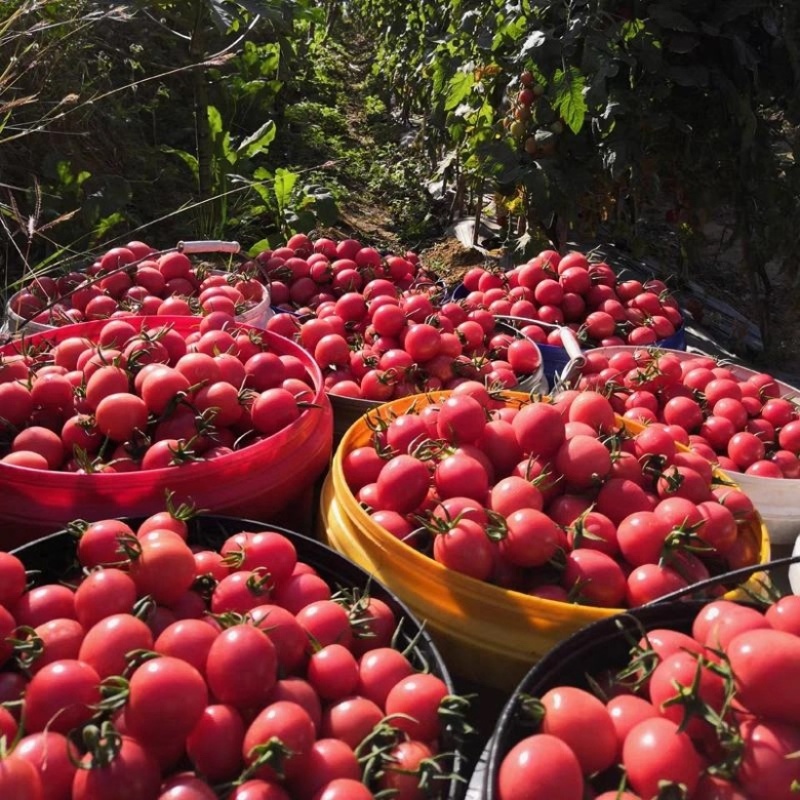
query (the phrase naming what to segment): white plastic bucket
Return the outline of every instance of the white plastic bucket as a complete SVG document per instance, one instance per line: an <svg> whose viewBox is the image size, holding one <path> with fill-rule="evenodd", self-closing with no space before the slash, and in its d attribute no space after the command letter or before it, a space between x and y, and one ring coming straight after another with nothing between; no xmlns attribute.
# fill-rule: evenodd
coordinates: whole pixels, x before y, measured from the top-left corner
<svg viewBox="0 0 800 800"><path fill-rule="evenodd" d="M788 571L788 577L790 586L793 594L800 594L800 564L790 564ZM793 556L800 556L800 535L795 540L793 550L791 554Z"/></svg>
<svg viewBox="0 0 800 800"><path fill-rule="evenodd" d="M730 470L726 470L749 497L757 508L768 531L771 543L775 545L791 545L800 534L800 479L782 479L758 477ZM653 349L676 356L681 360L687 360L708 355L703 353L694 353L678 350L624 346L616 346L596 349L609 357L618 352L630 352ZM759 371L725 361L722 365L731 370L737 378L746 379ZM800 396L800 390L776 379L774 380L780 389L780 396L794 398Z"/></svg>
<svg viewBox="0 0 800 800"><path fill-rule="evenodd" d="M271 299L269 288L262 284L262 299L255 305L242 314L236 316L236 320L241 323L250 325L265 330L267 322L275 313L271 306ZM31 321L27 321L12 310L12 302L20 292L17 292L9 301L6 307L6 330L9 335L16 335L18 331L26 336L50 331L60 326L55 326Z"/></svg>

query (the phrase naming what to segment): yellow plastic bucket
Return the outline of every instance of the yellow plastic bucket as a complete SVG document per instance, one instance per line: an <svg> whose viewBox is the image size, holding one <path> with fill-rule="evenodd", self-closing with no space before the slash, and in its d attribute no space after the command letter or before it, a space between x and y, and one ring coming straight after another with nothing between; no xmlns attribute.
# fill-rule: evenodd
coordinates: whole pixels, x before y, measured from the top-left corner
<svg viewBox="0 0 800 800"><path fill-rule="evenodd" d="M394 537L371 519L347 486L342 466L344 456L357 447L368 444L372 434L368 422L378 414L384 418L403 413L413 405L418 408L446 397L449 392L403 398L384 405L360 419L350 427L336 451L322 491L320 523L323 535L329 545L363 567L395 592L426 625L451 671L460 677L502 690L512 690L536 662L559 642L588 624L624 610L593 607L546 600L479 581L447 568ZM740 535L752 537L759 550L759 564L768 561L770 556L768 535L759 517L757 522L740 527ZM756 590L761 573L757 573L742 587L727 594L730 599L745 597L748 584ZM530 402L528 395L508 392L509 402L519 404Z"/></svg>

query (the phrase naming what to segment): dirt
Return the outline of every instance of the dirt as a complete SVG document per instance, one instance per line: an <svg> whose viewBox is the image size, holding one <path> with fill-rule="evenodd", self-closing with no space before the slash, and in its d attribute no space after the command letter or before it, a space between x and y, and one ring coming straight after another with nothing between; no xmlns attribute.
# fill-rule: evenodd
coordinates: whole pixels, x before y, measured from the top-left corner
<svg viewBox="0 0 800 800"><path fill-rule="evenodd" d="M455 239L447 238L423 250L420 254L420 260L424 267L438 275L449 285L455 285L461 282L466 271L472 267L485 265L486 258L478 251L472 248L467 248Z"/></svg>

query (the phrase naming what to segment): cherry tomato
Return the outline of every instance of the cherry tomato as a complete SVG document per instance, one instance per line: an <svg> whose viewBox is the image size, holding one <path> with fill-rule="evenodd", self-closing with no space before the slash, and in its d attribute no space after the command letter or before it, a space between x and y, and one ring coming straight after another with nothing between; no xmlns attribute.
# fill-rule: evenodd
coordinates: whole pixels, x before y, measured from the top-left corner
<svg viewBox="0 0 800 800"><path fill-rule="evenodd" d="M166 742L182 741L194 727L208 703L208 690L202 675L191 665L179 659L167 656L162 656L144 662L132 674L129 683L129 695L125 710L125 718L129 731L141 741L156 745Z"/></svg>
<svg viewBox="0 0 800 800"><path fill-rule="evenodd" d="M423 502L428 492L430 485L430 475L427 467L420 461L408 455L398 455L385 464L378 475L377 484L378 501L381 509L397 511L402 514L407 514L416 510Z"/></svg>
<svg viewBox="0 0 800 800"><path fill-rule="evenodd" d="M106 396L99 402L95 410L95 419L97 427L102 434L117 442L124 442L130 439L136 431L144 432L146 430L149 410L144 400L135 395L125 392L117 392Z"/></svg>
<svg viewBox="0 0 800 800"><path fill-rule="evenodd" d="M79 660L66 659L48 664L36 673L27 685L23 718L25 731L29 734L47 730L65 734L89 721L95 712L93 708L100 700L100 676L91 666Z"/></svg>
<svg viewBox="0 0 800 800"><path fill-rule="evenodd" d="M19 599L25 590L27 579L24 565L15 555L0 550L0 605L10 609Z"/></svg>
<svg viewBox="0 0 800 800"><path fill-rule="evenodd" d="M147 624L131 614L123 613L106 617L98 622L86 632L78 654L79 659L94 668L101 679L123 674L128 664L126 654L136 650L151 650L153 646L153 635Z"/></svg>
<svg viewBox="0 0 800 800"><path fill-rule="evenodd" d="M745 718L740 726L739 731L743 741L742 759L735 777L741 785L745 796L751 800L791 800L796 793L793 788L800 779L800 764L794 755L800 748L800 738L796 724L790 724L756 718Z"/></svg>
<svg viewBox="0 0 800 800"><path fill-rule="evenodd" d="M235 787L229 797L229 800L291 800L290 796L287 791L277 783L270 781L257 779L246 781L240 785Z"/></svg>
<svg viewBox="0 0 800 800"><path fill-rule="evenodd" d="M765 618L772 628L794 634L800 637L800 596L792 594L781 597L768 608L765 613Z"/></svg>
<svg viewBox="0 0 800 800"><path fill-rule="evenodd" d="M584 782L579 761L568 745L556 736L540 733L522 739L504 757L500 765L497 780L497 800L518 800L523 797L546 797L555 800L583 800Z"/></svg>
<svg viewBox="0 0 800 800"><path fill-rule="evenodd" d="M127 563L128 559L121 548L121 541L135 539L135 532L124 522L117 520L100 520L89 524L81 535L78 542L77 557L82 566L89 569L99 566L113 566L119 563Z"/></svg>
<svg viewBox="0 0 800 800"><path fill-rule="evenodd" d="M184 772L172 776L162 784L158 800L217 800L218 796L206 782L193 773L189 772Z"/></svg>
<svg viewBox="0 0 800 800"><path fill-rule="evenodd" d="M87 630L103 618L114 614L131 612L137 596L136 584L126 571L108 567L90 572L78 586L74 595L75 612L81 625Z"/></svg>
<svg viewBox="0 0 800 800"><path fill-rule="evenodd" d="M297 623L321 646L336 643L349 647L353 639L353 634L348 613L343 607L331 600L321 600L308 604L296 613Z"/></svg>
<svg viewBox="0 0 800 800"><path fill-rule="evenodd" d="M330 704L326 707L322 714L320 730L322 736L338 739L348 744L354 750L383 718L384 714L382 708L367 698L355 695Z"/></svg>
<svg viewBox="0 0 800 800"><path fill-rule="evenodd" d="M73 619L54 619L40 625L33 630L33 637L40 640L44 650L34 657L33 661L28 668L31 674L35 674L46 665L62 659L74 659L79 657L79 653L84 637L84 630L80 623Z"/></svg>
<svg viewBox="0 0 800 800"><path fill-rule="evenodd" d="M14 756L29 762L36 768L42 783L42 800L62 800L71 796L71 789L76 769L75 763L80 757L77 747L63 734L52 731L45 731L22 737L14 749Z"/></svg>
<svg viewBox="0 0 800 800"><path fill-rule="evenodd" d="M46 584L41 586L34 587L22 594L18 600L10 610L18 625L24 625L34 628L55 619L76 619L75 602L75 592L66 586L55 584Z"/></svg>
<svg viewBox="0 0 800 800"><path fill-rule="evenodd" d="M759 717L794 725L800 723L800 706L795 693L789 691L789 687L796 678L800 669L800 639L793 634L769 628L748 629L733 637L727 645L726 650L734 676L738 700L752 713Z"/></svg>
<svg viewBox="0 0 800 800"><path fill-rule="evenodd" d="M322 786L313 796L312 800L373 800L374 796L370 790L361 781L349 778L337 778Z"/></svg>
<svg viewBox="0 0 800 800"><path fill-rule="evenodd" d="M200 674L205 676L207 659L211 646L219 634L219 629L205 620L197 619L182 619L166 626L157 637L152 647L154 651L162 655L178 658L192 665Z"/></svg>
<svg viewBox="0 0 800 800"><path fill-rule="evenodd" d="M682 784L690 797L697 785L701 772L701 760L688 735L680 731L675 723L661 717L652 717L644 720L631 729L623 743L622 760L632 790L642 797L652 798L658 794L662 784Z"/></svg>
<svg viewBox="0 0 800 800"><path fill-rule="evenodd" d="M390 690L386 698L385 711L387 715L402 715L393 720L393 724L412 738L427 741L435 740L441 732L441 723L439 715L439 709L442 702L449 694L447 686L441 678L429 673L417 673L402 679Z"/></svg>
<svg viewBox="0 0 800 800"><path fill-rule="evenodd" d="M349 649L339 644L334 643L323 647L312 654L308 661L306 673L309 682L324 700L336 700L351 695L357 686L359 674L356 658Z"/></svg>
<svg viewBox="0 0 800 800"><path fill-rule="evenodd" d="M42 781L36 769L30 762L18 757L12 753L0 759L0 791L3 797L14 798L14 800L39 800L43 797L42 790Z"/></svg>
<svg viewBox="0 0 800 800"><path fill-rule="evenodd" d="M266 701L277 679L277 650L267 634L256 626L248 624L239 624L223 630L211 644L206 663L206 679L213 694L220 702L232 705L241 710L250 707L258 707Z"/></svg>
<svg viewBox="0 0 800 800"><path fill-rule="evenodd" d="M323 787L334 780L345 778L360 781L361 769L353 749L341 740L330 738L320 738L313 743L305 757L305 768L292 780L291 787L293 797L302 798L310 798Z"/></svg>
<svg viewBox="0 0 800 800"><path fill-rule="evenodd" d="M123 735L118 743L113 759L108 763L94 757L90 752L81 758L81 767L75 773L72 790L72 800L140 800L144 798L158 798L161 781L159 766L154 759L136 739Z"/></svg>
<svg viewBox="0 0 800 800"><path fill-rule="evenodd" d="M242 748L245 731L245 724L240 714L233 706L222 704L214 704L206 707L186 739L186 751L195 769L212 783L230 781L240 773L243 765L242 758Z"/></svg>
<svg viewBox="0 0 800 800"><path fill-rule="evenodd" d="M613 763L617 752L617 741L615 729L607 708L597 697L578 687L562 686L547 691L540 699L545 712L540 729L542 733L556 736L566 743L577 757L585 776L602 771Z"/></svg>
<svg viewBox="0 0 800 800"><path fill-rule="evenodd" d="M140 551L131 563L130 572L140 595L151 595L156 602L167 606L176 601L189 589L195 578L195 562L193 553L184 540L177 534L169 530L150 531L140 540Z"/></svg>
<svg viewBox="0 0 800 800"><path fill-rule="evenodd" d="M289 701L277 701L266 706L256 717L246 730L242 750L242 754L246 765L250 766L258 760L260 750L264 747L270 747L271 740L278 740L290 753L281 761L281 772L284 777L290 780L298 775L304 768L304 758L311 748L316 738L314 724L304 707ZM273 779L279 774L271 765L265 764L256 770L256 777Z"/></svg>

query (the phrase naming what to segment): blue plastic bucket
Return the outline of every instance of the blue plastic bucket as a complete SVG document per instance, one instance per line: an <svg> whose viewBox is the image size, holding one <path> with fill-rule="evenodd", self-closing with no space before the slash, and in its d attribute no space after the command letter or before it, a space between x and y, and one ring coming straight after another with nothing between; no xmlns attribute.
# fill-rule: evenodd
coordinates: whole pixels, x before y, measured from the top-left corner
<svg viewBox="0 0 800 800"><path fill-rule="evenodd" d="M542 343L537 343L543 358L544 375L550 387L556 383L556 375L560 375L570 362L570 357L564 347ZM658 341L652 345L654 347L685 351L687 347L685 329L682 325L673 335ZM469 292L462 282L451 290L447 296L449 300L454 301L463 300L468 296Z"/></svg>

